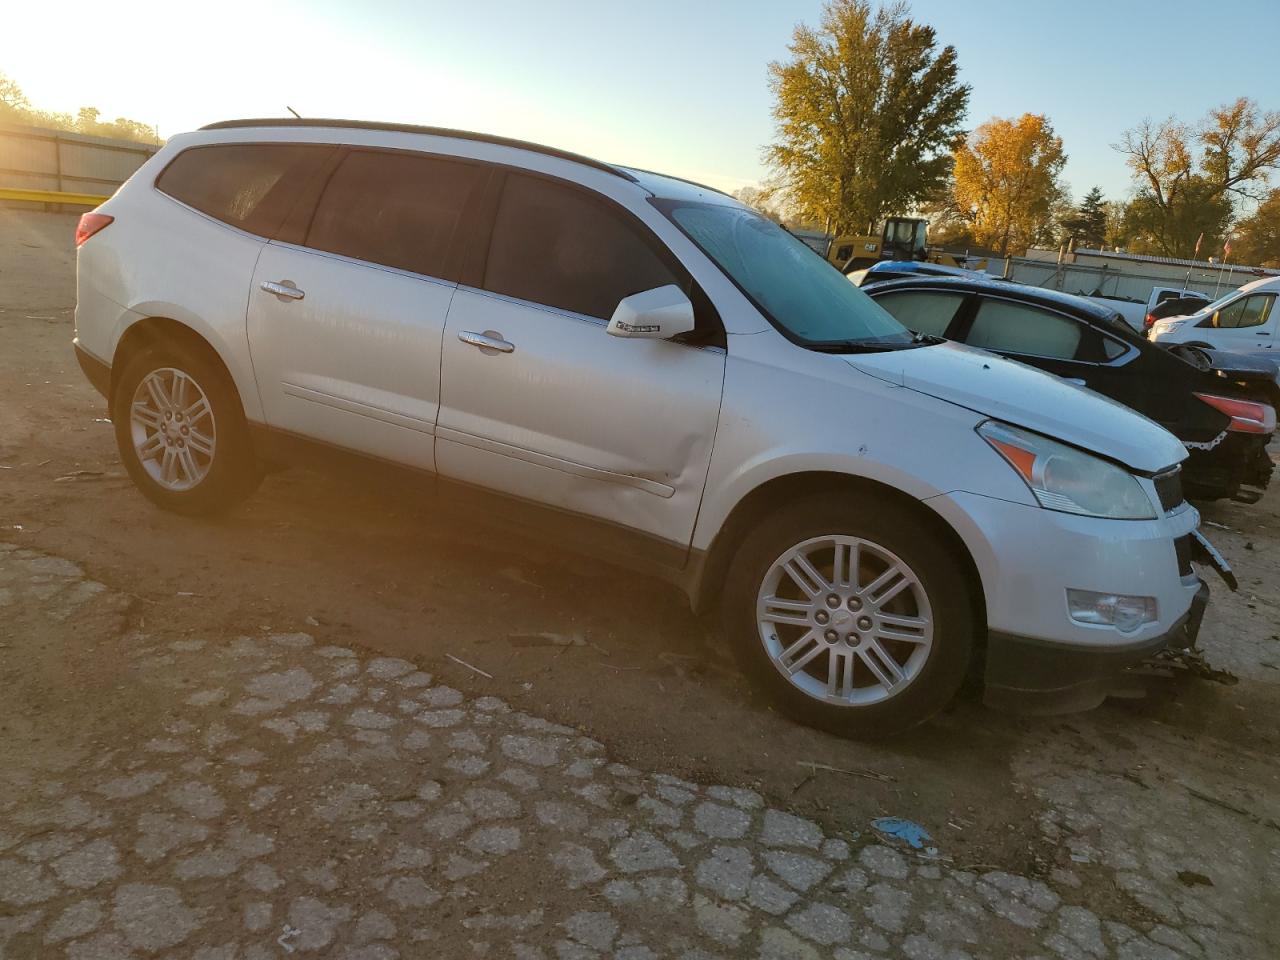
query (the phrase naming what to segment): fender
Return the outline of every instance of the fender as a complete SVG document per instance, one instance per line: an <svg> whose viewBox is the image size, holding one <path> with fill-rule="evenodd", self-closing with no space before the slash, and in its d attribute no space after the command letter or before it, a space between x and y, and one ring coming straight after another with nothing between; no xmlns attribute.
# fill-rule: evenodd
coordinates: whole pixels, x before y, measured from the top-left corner
<svg viewBox="0 0 1280 960"><path fill-rule="evenodd" d="M242 323L238 330L240 337L236 343L227 339L225 327L220 327L208 322L198 314L178 304L165 301L147 300L135 303L122 314L112 332L110 347L113 367L119 345L128 331L142 321L154 318L161 318L173 321L189 329L213 350L229 373L239 394L246 419L253 422L263 423L263 413L256 382L253 376L247 336Z"/></svg>

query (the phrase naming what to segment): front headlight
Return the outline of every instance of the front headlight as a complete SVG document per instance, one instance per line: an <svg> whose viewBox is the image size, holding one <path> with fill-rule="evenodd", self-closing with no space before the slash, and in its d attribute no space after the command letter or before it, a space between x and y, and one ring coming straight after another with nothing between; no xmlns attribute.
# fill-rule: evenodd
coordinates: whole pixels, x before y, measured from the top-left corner
<svg viewBox="0 0 1280 960"><path fill-rule="evenodd" d="M1158 321L1153 328L1153 332L1162 335L1174 331L1183 325L1186 320L1168 320Z"/></svg>
<svg viewBox="0 0 1280 960"><path fill-rule="evenodd" d="M978 425L977 431L1009 464L1024 480L1042 507L1063 512L1110 519L1154 519L1157 515L1149 498L1135 477L1120 467L1072 447L1006 424L990 420Z"/></svg>

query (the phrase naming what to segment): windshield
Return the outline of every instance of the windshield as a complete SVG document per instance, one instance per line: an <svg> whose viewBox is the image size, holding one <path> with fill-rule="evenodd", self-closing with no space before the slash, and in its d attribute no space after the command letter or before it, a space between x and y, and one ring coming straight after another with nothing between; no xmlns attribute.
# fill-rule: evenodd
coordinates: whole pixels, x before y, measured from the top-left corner
<svg viewBox="0 0 1280 960"><path fill-rule="evenodd" d="M1235 299L1241 294L1243 287L1230 290L1221 297L1208 304L1186 312L1189 314L1199 314L1206 313L1211 314L1220 310L1231 301Z"/></svg>
<svg viewBox="0 0 1280 960"><path fill-rule="evenodd" d="M886 231L888 243L896 248L914 251L923 250L928 246L923 221L907 219L900 219L895 221L891 220Z"/></svg>
<svg viewBox="0 0 1280 960"><path fill-rule="evenodd" d="M667 200L653 203L709 256L778 329L796 343L817 348L837 347L887 349L913 346L913 335L830 264L775 223L748 209L730 205Z"/></svg>

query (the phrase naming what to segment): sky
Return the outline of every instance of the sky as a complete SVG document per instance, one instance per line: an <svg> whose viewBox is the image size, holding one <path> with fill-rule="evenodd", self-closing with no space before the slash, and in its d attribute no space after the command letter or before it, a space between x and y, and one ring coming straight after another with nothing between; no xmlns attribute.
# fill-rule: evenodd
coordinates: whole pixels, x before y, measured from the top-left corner
<svg viewBox="0 0 1280 960"><path fill-rule="evenodd" d="M50 29L48 3L4 0L0 70L20 84L35 107L63 112L96 105L106 120L122 116L157 126L164 137L224 118L286 115L286 104L306 116L390 120L471 129L542 142L610 161L667 172L730 190L764 179L761 151L773 134L767 64L783 57L796 22L818 23L821 0L383 0L229 0L197 5L176 0L58 0L57 23L90 25L83 39L40 42ZM1280 109L1279 4L1274 0L1236 0L1221 17L1212 4L1167 0L1075 0L1071 5L1038 0L914 0L912 16L935 27L940 43L956 46L962 81L972 85L968 128L992 117L1044 112L1065 142L1067 182L1077 198L1095 184L1114 199L1133 189L1122 158L1109 146L1143 117L1197 120L1212 106L1249 95L1265 109Z"/></svg>

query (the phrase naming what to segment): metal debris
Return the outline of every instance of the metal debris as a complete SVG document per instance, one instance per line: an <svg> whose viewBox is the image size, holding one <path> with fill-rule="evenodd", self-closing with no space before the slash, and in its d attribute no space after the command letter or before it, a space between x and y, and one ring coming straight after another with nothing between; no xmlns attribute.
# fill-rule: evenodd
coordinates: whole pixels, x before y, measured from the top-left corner
<svg viewBox="0 0 1280 960"><path fill-rule="evenodd" d="M445 656L452 661L480 675L492 680L495 678L492 675L481 669L451 654L446 653Z"/></svg>
<svg viewBox="0 0 1280 960"><path fill-rule="evenodd" d="M897 782L894 776L868 770L853 770L810 761L797 761L797 765L808 769L812 772L820 771L836 773L887 783Z"/></svg>
<svg viewBox="0 0 1280 960"><path fill-rule="evenodd" d="M302 931L285 923L281 935L277 939L277 944L283 948L286 952L291 953L295 952L296 948L287 941L294 939L301 935Z"/></svg>

